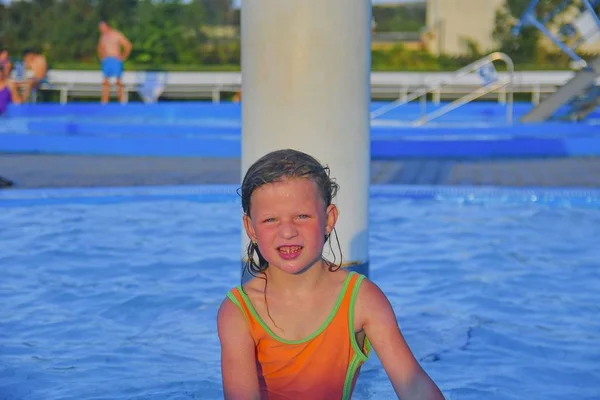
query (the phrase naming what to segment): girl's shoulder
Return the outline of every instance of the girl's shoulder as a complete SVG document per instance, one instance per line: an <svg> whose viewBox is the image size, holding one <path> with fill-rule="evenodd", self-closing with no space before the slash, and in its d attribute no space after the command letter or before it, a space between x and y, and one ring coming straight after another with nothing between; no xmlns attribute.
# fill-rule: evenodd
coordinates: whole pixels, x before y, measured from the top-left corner
<svg viewBox="0 0 600 400"><path fill-rule="evenodd" d="M387 302L388 300L386 295L380 287L376 283L365 276L365 277L361 279L360 287L358 291L358 297L357 301L370 304L374 302Z"/></svg>
<svg viewBox="0 0 600 400"><path fill-rule="evenodd" d="M264 293L265 282L265 278L259 277L253 277L247 281L242 284L235 287L235 289L239 290L243 290L246 294L250 293L255 294L260 294Z"/></svg>
<svg viewBox="0 0 600 400"><path fill-rule="evenodd" d="M362 281L356 297L354 313L356 323L363 327L370 322L380 325L394 325L396 321L395 317L390 319L389 317L394 315L394 309L385 292L374 282L365 277Z"/></svg>

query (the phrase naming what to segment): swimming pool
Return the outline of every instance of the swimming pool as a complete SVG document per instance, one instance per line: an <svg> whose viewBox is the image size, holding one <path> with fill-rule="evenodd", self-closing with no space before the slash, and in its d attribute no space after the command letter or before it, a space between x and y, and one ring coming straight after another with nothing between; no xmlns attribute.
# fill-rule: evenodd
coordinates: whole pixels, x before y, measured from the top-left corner
<svg viewBox="0 0 600 400"><path fill-rule="evenodd" d="M0 237L3 247L0 259L0 399L42 400L141 399L222 399L215 315L226 291L239 282L240 206L233 186L202 186L196 187L0 191ZM600 191L524 190L386 186L371 186L370 221L371 278L388 294L410 347L449 399L598 399L600 354L600 300L597 238L600 228ZM367 362L357 383L354 399L393 399L391 387L375 356Z"/></svg>
<svg viewBox="0 0 600 400"><path fill-rule="evenodd" d="M170 102L153 104L132 103L125 105L116 104L100 105L95 103L41 104L12 107L0 126L0 152L22 153L105 155L128 156L149 156L239 158L241 154L241 105L231 103ZM407 104L371 121L371 159L432 157L439 158L459 158L600 156L600 108L591 114L585 123L555 122L522 124L517 122L511 125L506 124L506 105L492 102L471 102L422 127L411 127L410 122L421 116L421 105L417 103ZM514 107L515 121L531 109L531 103L516 103ZM429 103L426 110L433 111L448 103L436 105ZM371 111L380 107L384 103L372 102Z"/></svg>

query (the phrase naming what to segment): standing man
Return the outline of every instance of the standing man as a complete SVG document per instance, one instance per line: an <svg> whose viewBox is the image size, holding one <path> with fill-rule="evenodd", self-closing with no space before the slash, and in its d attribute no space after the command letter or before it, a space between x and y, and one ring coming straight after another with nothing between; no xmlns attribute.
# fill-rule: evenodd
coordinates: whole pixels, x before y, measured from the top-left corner
<svg viewBox="0 0 600 400"><path fill-rule="evenodd" d="M123 71L123 64L131 52L132 46L131 42L119 31L109 26L106 22L102 21L99 25L100 37L97 49L98 55L101 61L101 66L104 77L102 86L101 103L105 104L109 101L110 89L110 79L114 77L117 88L118 98L119 102L123 103L123 85L121 79Z"/></svg>

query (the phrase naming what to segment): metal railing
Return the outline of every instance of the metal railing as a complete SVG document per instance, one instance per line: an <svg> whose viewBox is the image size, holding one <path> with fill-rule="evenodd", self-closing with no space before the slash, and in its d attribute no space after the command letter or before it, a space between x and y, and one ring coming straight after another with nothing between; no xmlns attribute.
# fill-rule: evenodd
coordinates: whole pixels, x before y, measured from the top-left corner
<svg viewBox="0 0 600 400"><path fill-rule="evenodd" d="M433 83L402 98L396 100L371 112L370 117L374 119L379 117L392 110L415 100L420 99L421 105L421 117L410 124L414 125L422 125L436 118L438 118L461 106L496 90L506 87L507 104L506 119L508 124L512 124L513 120L513 95L514 73L514 64L511 58L506 54L499 52L494 52L454 72L449 79ZM503 61L506 65L508 72L508 79L504 80L499 77L489 82L485 82L478 88L429 114L426 111L426 107L427 95L432 92L439 91L442 86L454 84L460 79L482 69L488 65L493 66L494 61Z"/></svg>
<svg viewBox="0 0 600 400"><path fill-rule="evenodd" d="M220 72L188 72L166 71L167 79L161 99L198 99L219 102L241 88L241 73L237 72L226 73ZM372 71L371 76L371 99L375 101L393 101L420 90L428 83L433 82L450 81L454 72L412 72L402 71L390 72ZM59 93L61 104L77 97L100 98L102 76L100 71L49 70L48 83L41 86L41 91ZM519 93L534 105L538 104L544 97L553 93L571 79L575 73L569 69L558 71L515 71L512 92L516 97ZM442 98L452 101L476 90L482 86L482 81L474 74L449 85L444 86L433 92L431 101L438 107ZM138 72L125 71L123 78L125 92L133 95L139 83ZM505 104L507 97L504 89L500 89L486 97ZM498 74L506 78L504 71ZM595 83L600 86L600 77Z"/></svg>

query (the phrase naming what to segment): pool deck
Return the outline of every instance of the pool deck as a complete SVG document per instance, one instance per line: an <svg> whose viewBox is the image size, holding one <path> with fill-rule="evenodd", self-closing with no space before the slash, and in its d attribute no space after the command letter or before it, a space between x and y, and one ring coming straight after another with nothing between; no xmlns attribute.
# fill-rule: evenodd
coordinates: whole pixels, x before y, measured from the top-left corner
<svg viewBox="0 0 600 400"><path fill-rule="evenodd" d="M94 187L173 185L222 184L240 184L240 160L235 158L138 157L19 154L0 154L0 187L27 188ZM371 183L376 184L499 186L508 187L565 187L600 188L600 157L581 158L567 157L563 158L493 159L472 160L418 159L376 160L371 162Z"/></svg>

